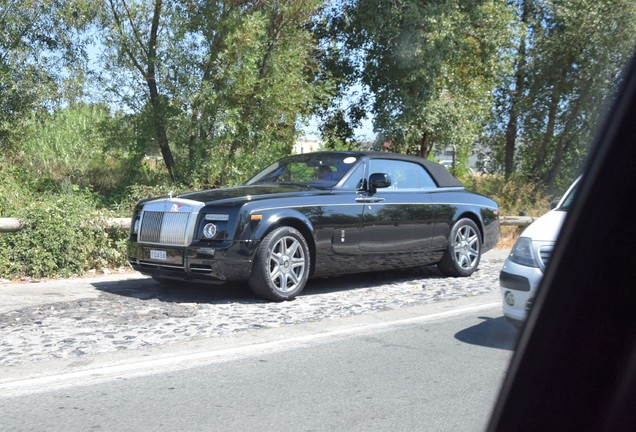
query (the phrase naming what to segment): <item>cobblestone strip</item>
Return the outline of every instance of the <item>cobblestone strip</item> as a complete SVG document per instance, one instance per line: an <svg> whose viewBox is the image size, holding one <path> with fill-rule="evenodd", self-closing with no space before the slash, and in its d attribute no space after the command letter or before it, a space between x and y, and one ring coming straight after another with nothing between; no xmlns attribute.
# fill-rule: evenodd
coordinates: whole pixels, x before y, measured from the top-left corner
<svg viewBox="0 0 636 432"><path fill-rule="evenodd" d="M495 258L483 259L478 271L469 278L444 278L434 266L421 269L368 274L310 281L303 295L290 302L270 303L254 299L244 285L227 288L162 287L150 280L120 282L116 290L105 286L98 298L64 302L25 308L0 315L0 366L9 366L27 362L55 358L70 358L93 354L140 348L196 338L208 338L235 333L357 315L485 294L498 289L498 275L503 262L503 254L497 254ZM137 288L121 288L123 284L133 285Z"/></svg>

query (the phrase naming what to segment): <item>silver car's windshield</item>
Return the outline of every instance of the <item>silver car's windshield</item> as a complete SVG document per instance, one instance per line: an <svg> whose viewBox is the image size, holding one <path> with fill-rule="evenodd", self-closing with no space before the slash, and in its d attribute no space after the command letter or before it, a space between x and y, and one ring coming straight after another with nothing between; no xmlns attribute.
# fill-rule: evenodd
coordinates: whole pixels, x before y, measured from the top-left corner
<svg viewBox="0 0 636 432"><path fill-rule="evenodd" d="M577 180L572 187L568 190L566 195L564 199L561 201L560 206L558 206L557 210L566 211L568 211L572 204L576 195L577 190L578 188L579 180Z"/></svg>

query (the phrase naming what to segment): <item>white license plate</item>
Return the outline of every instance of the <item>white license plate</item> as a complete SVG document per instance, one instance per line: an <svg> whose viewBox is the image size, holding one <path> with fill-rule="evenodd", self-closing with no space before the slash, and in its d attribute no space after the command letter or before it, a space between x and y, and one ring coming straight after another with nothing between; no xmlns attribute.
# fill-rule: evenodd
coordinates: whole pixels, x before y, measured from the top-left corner
<svg viewBox="0 0 636 432"><path fill-rule="evenodd" d="M150 250L150 258L156 260L160 260L164 261L167 259L167 255L166 251L160 250Z"/></svg>

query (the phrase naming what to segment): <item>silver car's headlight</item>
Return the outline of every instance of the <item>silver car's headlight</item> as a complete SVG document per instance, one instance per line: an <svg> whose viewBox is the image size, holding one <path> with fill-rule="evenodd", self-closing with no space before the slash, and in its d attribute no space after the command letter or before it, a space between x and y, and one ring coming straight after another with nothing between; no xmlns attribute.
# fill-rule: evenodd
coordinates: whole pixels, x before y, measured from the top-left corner
<svg viewBox="0 0 636 432"><path fill-rule="evenodd" d="M532 242L530 238L524 237L520 237L516 242L513 247L509 256L509 258L511 261L521 265L532 267L538 267L538 264L533 253Z"/></svg>

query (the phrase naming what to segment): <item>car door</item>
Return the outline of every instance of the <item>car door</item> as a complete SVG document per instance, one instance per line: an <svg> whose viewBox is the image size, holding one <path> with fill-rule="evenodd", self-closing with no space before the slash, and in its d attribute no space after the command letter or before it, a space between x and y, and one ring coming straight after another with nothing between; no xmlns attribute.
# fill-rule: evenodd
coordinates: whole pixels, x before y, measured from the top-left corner
<svg viewBox="0 0 636 432"><path fill-rule="evenodd" d="M364 204L359 243L359 249L365 253L388 253L393 254L425 251L430 248L435 218L434 211L427 189L435 185L430 176L422 166L412 162L389 159L371 159L368 161L367 180L373 173L386 173L392 182L388 187L368 190L356 199Z"/></svg>

